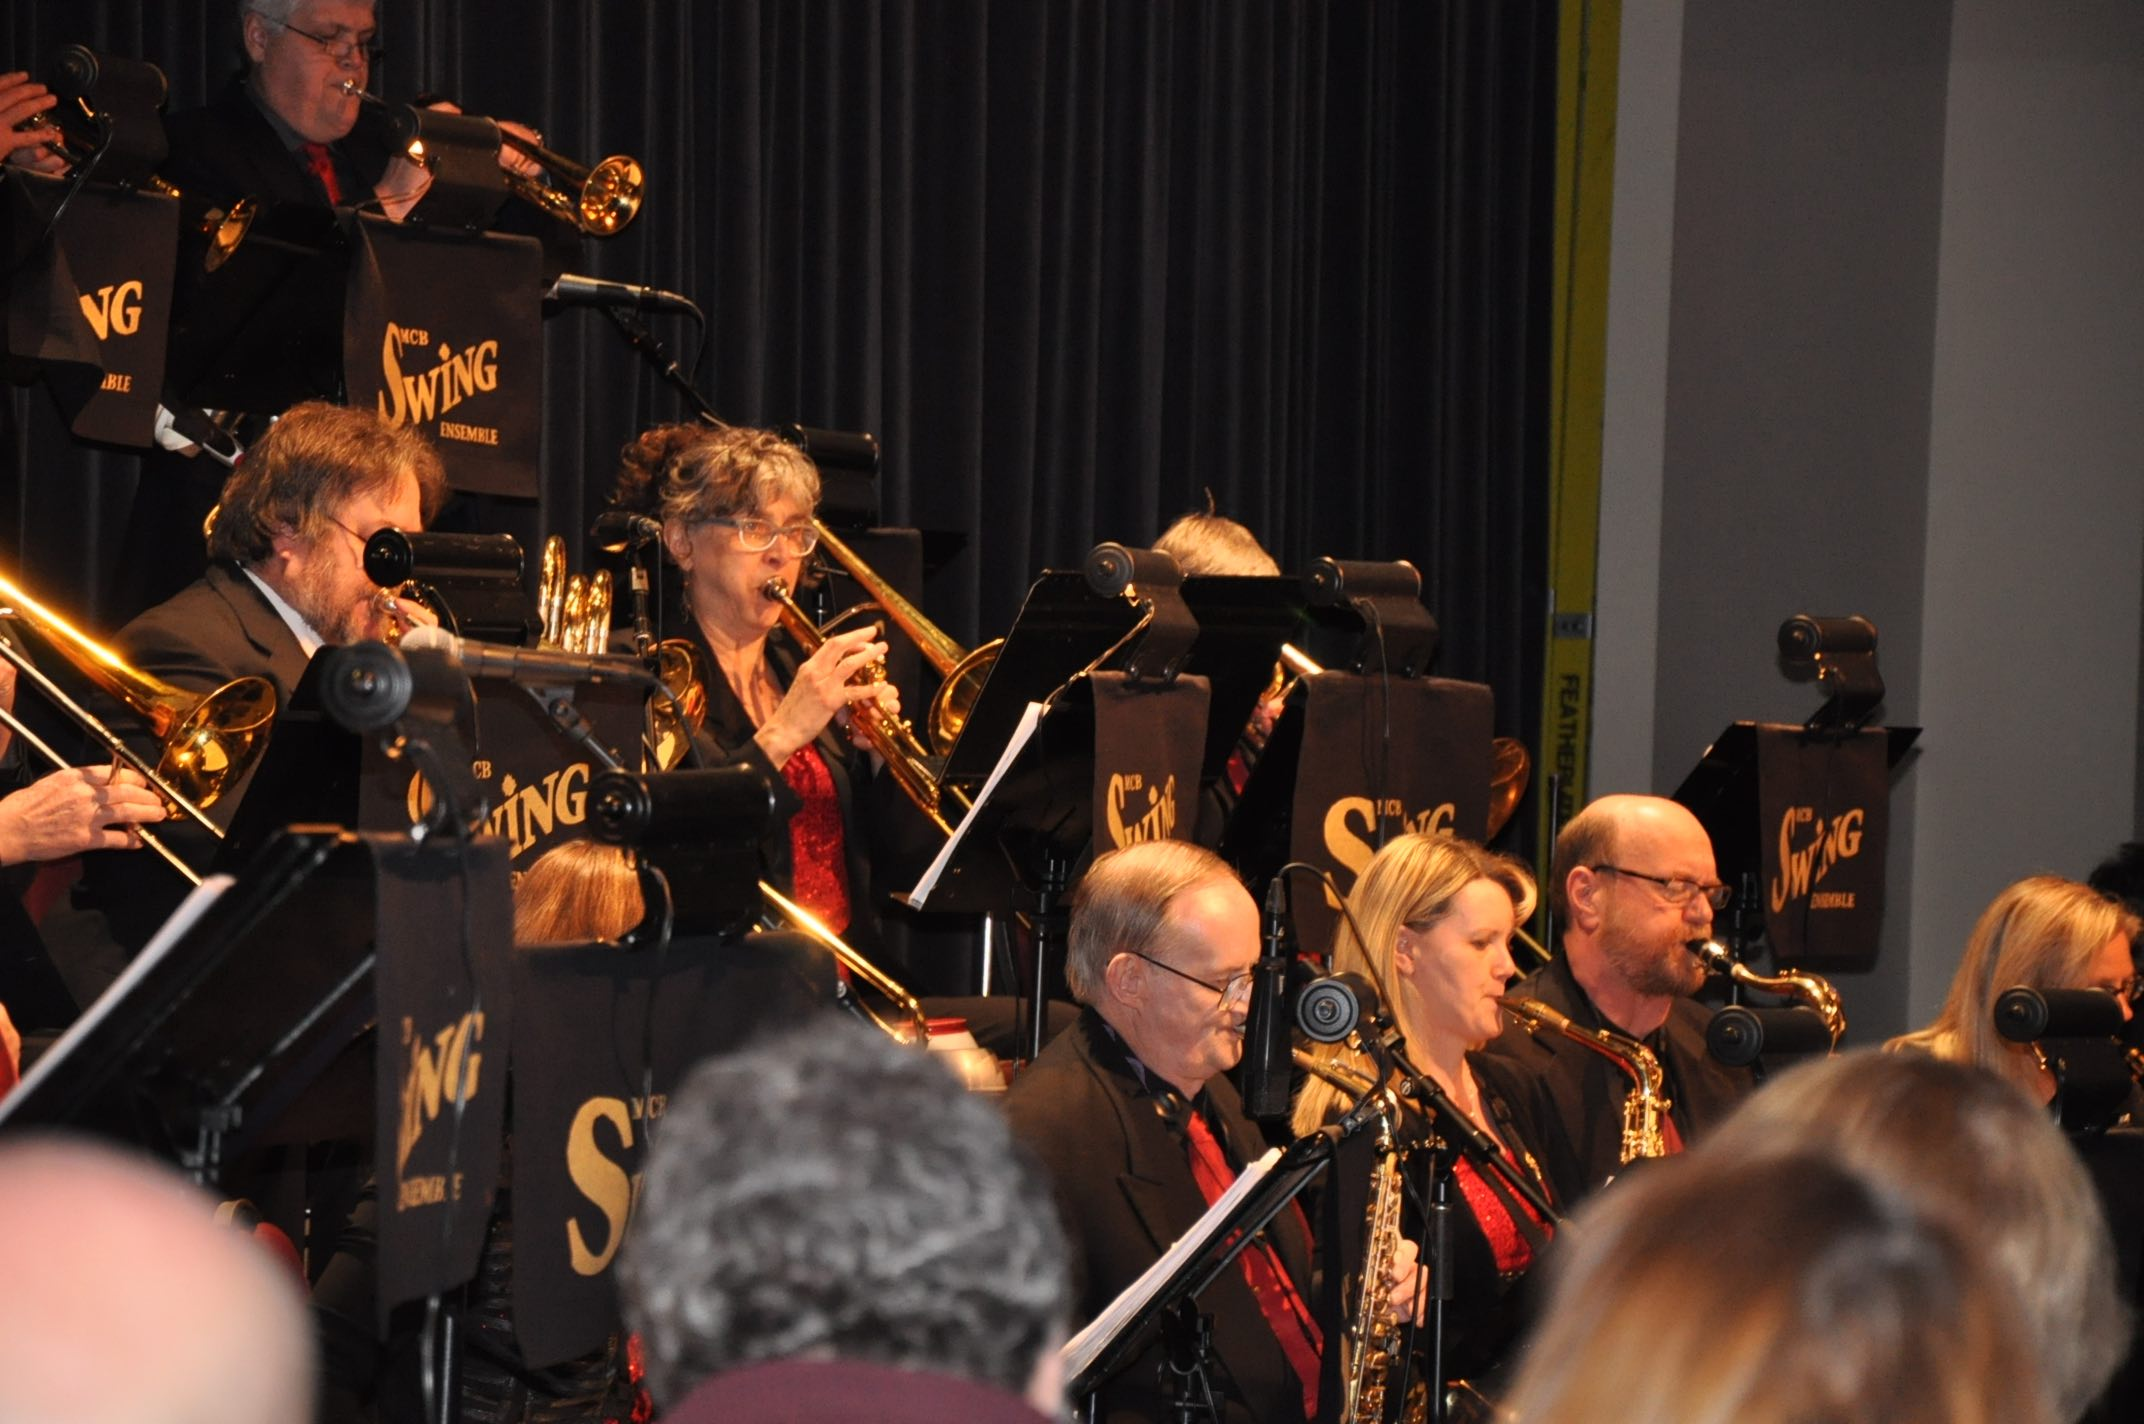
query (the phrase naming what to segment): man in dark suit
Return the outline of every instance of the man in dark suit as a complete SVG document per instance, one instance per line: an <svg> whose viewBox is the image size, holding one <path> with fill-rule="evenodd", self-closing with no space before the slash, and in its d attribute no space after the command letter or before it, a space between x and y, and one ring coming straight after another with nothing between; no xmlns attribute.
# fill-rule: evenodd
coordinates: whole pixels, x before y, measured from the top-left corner
<svg viewBox="0 0 2144 1424"><path fill-rule="evenodd" d="M1016 1136L1039 1156L1053 1184L1071 1243L1075 1325L1090 1321L1191 1226L1264 1143L1225 1075L1241 1056L1251 968L1260 953L1257 908L1226 863L1190 843L1164 840L1099 856L1074 894L1066 976L1084 1011L1018 1078L1005 1103ZM1301 1215L1289 1208L1197 1301L1213 1317L1208 1379L1220 1420L1266 1424L1315 1418L1320 1355L1333 1323L1313 1320L1309 1233ZM1156 1339L1100 1388L1100 1419L1122 1421L1174 1418L1162 1344Z"/></svg>
<svg viewBox="0 0 2144 1424"><path fill-rule="evenodd" d="M1714 1011L1691 998L1707 977L1687 942L1709 937L1715 910L1726 905L1729 889L1718 881L1712 843L1697 818L1677 802L1654 796L1610 795L1589 803L1558 834L1548 893L1563 929L1560 955L1510 992L1554 1008L1585 1030L1605 1028L1642 1042L1660 1062L1671 1108L1662 1133L1670 1153L1715 1125L1755 1085L1748 1069L1729 1069L1709 1057L1704 1034ZM1616 1064L1585 1046L1545 1030L1533 1035L1512 1027L1489 1046L1490 1072L1522 1118L1523 1136L1535 1145L1560 1205L1566 1210L1621 1170L1622 1112L1632 1083Z"/></svg>
<svg viewBox="0 0 2144 1424"><path fill-rule="evenodd" d="M285 414L229 477L207 546L212 564L202 578L131 622L112 641L124 662L187 691L206 693L240 677L265 677L274 687L279 708L287 704L312 655L320 648L384 636L389 617L432 622L425 610L401 604L390 614L363 568L363 546L381 527L420 531L443 497L444 477L438 454L418 431L390 426L370 411L306 402ZM83 981L68 975L78 994L115 973L181 899L185 886L168 867L98 857L88 865L88 891L107 917L122 952ZM208 859L207 833L174 821L167 839L197 867ZM209 809L211 817L226 827L246 791L244 782Z"/></svg>

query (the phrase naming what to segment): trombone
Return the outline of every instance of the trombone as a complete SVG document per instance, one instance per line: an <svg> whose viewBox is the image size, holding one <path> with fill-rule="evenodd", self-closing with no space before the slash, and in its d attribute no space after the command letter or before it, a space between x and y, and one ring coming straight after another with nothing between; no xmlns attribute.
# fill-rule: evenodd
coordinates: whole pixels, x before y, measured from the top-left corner
<svg viewBox="0 0 2144 1424"><path fill-rule="evenodd" d="M73 698L9 641L0 637L0 654L113 757L138 771L173 812L188 817L220 840L225 831L205 814L239 781L264 749L277 707L276 689L265 677L239 677L206 694L191 694L136 669L26 593L10 579L0 576L4 613L36 633L93 684L127 705L160 743L159 761L152 764ZM72 766L10 712L0 712L0 719L57 768ZM150 832L139 830L143 842L195 884L201 876Z"/></svg>
<svg viewBox="0 0 2144 1424"><path fill-rule="evenodd" d="M830 632L846 617L874 606L910 639L944 680L929 705L925 723L934 750L946 755L963 728L1004 642L1000 637L968 651L931 622L819 519L812 519L820 544L864 591L870 602L845 611L819 631Z"/></svg>
<svg viewBox="0 0 2144 1424"><path fill-rule="evenodd" d="M591 165L583 164L500 127L501 144L524 154L564 186L554 187L510 168L503 171L508 190L553 218L571 225L589 236L608 237L622 231L637 214L644 198L645 174L638 160L626 155L610 155ZM363 89L355 80L344 79L339 90L369 106L385 110L395 106ZM430 167L422 140L412 137L404 156L421 166Z"/></svg>

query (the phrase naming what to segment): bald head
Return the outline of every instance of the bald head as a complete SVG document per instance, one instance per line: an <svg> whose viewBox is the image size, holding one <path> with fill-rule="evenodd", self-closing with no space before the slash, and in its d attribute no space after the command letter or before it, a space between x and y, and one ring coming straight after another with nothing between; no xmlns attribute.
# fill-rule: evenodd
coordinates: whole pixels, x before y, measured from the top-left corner
<svg viewBox="0 0 2144 1424"><path fill-rule="evenodd" d="M0 1147L0 1400L0 1420L113 1424L286 1424L313 1418L313 1346L302 1294L288 1270L246 1235L213 1221L214 1203L168 1170L100 1147L53 1138Z"/></svg>
<svg viewBox="0 0 2144 1424"><path fill-rule="evenodd" d="M1713 910L1704 892L1719 883L1709 834L1687 808L1661 797L1611 794L1588 804L1564 827L1557 840L1552 894L1562 926L1562 946L1575 977L1604 1015L1627 1032L1642 1036L1663 1022L1673 997L1693 993L1703 983L1703 971L1684 945L1710 936Z"/></svg>

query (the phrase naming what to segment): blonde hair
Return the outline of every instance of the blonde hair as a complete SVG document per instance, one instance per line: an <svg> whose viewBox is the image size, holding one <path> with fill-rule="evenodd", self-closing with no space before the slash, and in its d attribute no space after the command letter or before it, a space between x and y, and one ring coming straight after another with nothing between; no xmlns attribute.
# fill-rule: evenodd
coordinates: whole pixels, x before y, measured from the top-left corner
<svg viewBox="0 0 2144 1424"><path fill-rule="evenodd" d="M514 937L518 944L622 938L640 924L646 911L636 868L625 849L579 838L553 847L535 861L516 883Z"/></svg>
<svg viewBox="0 0 2144 1424"><path fill-rule="evenodd" d="M1523 921L1534 907L1536 890L1531 873L1518 861L1461 838L1417 832L1394 838L1371 859L1348 897L1349 908L1367 943L1367 948L1344 916L1336 930L1330 959L1333 971L1363 974L1397 997L1393 1008L1401 1031L1412 1041L1421 1042L1423 1011L1416 988L1396 968L1399 931L1404 927L1425 930L1447 915L1456 896L1475 881L1490 880L1510 895L1517 921ZM1310 1077L1299 1092L1293 1118L1299 1134L1316 1130L1343 1100L1343 1092L1320 1078ZM1366 1074L1374 1071L1367 1057L1337 1044L1319 1050L1319 1056Z"/></svg>
<svg viewBox="0 0 2144 1424"><path fill-rule="evenodd" d="M2053 876L2035 876L2015 882L1995 897L1974 926L1942 1010L1929 1026L1891 1040L1887 1049L1917 1049L1943 1058L1976 1064L1996 1072L2029 1091L2038 1090L2037 1074L2027 1055L2010 1046L1993 1028L1992 1011L1996 996L2010 987L2083 988L2091 959L2115 936L2134 937L2139 920L2118 902L2080 882Z"/></svg>
<svg viewBox="0 0 2144 1424"><path fill-rule="evenodd" d="M1725 1157L1758 1157L1796 1149L1817 1150L1977 1243L2025 1319L2058 1417L2076 1419L2102 1390L2128 1348L2130 1316L2117 1291L2114 1248L2099 1197L2085 1166L2048 1114L2013 1085L1986 1070L1929 1056L1863 1050L1801 1065L1776 1078L1737 1109L1700 1150Z"/></svg>
<svg viewBox="0 0 2144 1424"><path fill-rule="evenodd" d="M1553 1291L1506 1406L1524 1424L1652 1424L2050 1424L2037 1367L2010 1303L1970 1239L1820 1154L1804 1151L1751 1160L1702 1151L1662 1162L1597 1198L1576 1222L1550 1271Z"/></svg>
<svg viewBox="0 0 2144 1424"><path fill-rule="evenodd" d="M1246 526L1215 513L1209 493L1209 507L1204 513L1188 513L1177 520L1155 540L1154 549L1171 555L1185 576L1276 576L1281 572L1277 563Z"/></svg>

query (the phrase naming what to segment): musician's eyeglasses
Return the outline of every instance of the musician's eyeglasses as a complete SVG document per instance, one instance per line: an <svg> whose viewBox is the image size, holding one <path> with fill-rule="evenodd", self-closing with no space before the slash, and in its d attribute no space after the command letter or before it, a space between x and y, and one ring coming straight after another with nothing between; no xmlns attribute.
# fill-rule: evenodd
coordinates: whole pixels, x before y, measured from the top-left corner
<svg viewBox="0 0 2144 1424"><path fill-rule="evenodd" d="M1128 951L1136 957L1175 976L1212 991L1220 996L1215 1008L1224 1010L1237 1002L1247 1002L1250 995L1252 979L1250 971L1240 971L1220 985L1186 972L1142 952Z"/></svg>
<svg viewBox="0 0 2144 1424"><path fill-rule="evenodd" d="M2114 995L2118 998L2133 1004L2138 1003L2140 990L2144 990L2144 979L2133 974L2117 981L2101 981L2088 986Z"/></svg>
<svg viewBox="0 0 2144 1424"><path fill-rule="evenodd" d="M779 537L786 553L801 559L814 551L818 541L818 531L810 522L801 522L778 527L767 519L755 517L735 518L704 518L694 522L726 527L734 531L735 541L740 550L751 553L765 552Z"/></svg>
<svg viewBox="0 0 2144 1424"><path fill-rule="evenodd" d="M1733 898L1733 888L1724 884L1706 884L1682 878L1665 878L1612 865L1603 864L1587 867L1596 873L1606 872L1646 881L1658 887L1661 895L1671 906L1684 906L1695 896L1702 896L1714 910L1723 910Z"/></svg>
<svg viewBox="0 0 2144 1424"><path fill-rule="evenodd" d="M262 14L261 18L313 43L339 64L348 63L352 58L362 55L368 64L377 64L384 56L384 51L376 46L376 31L354 34L340 32L326 36L317 35L282 20Z"/></svg>

